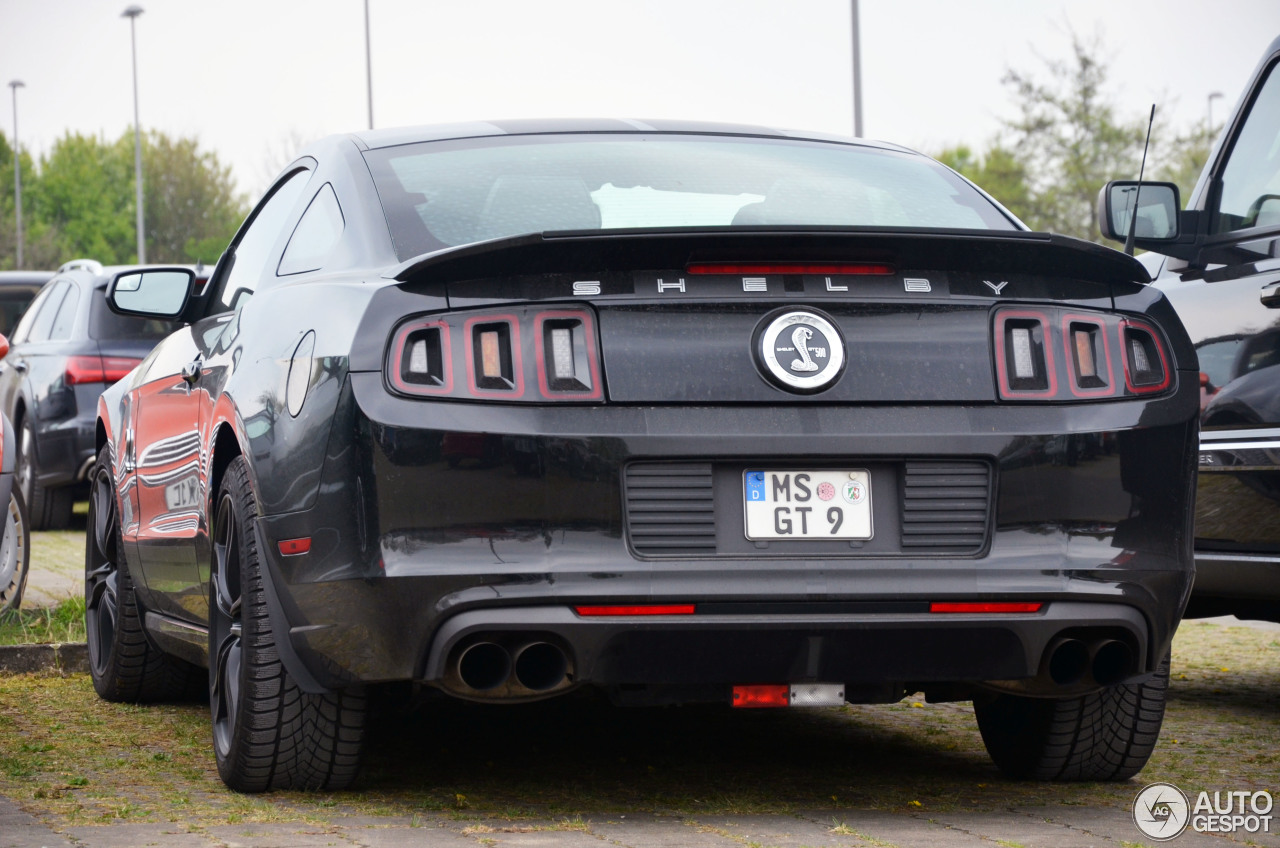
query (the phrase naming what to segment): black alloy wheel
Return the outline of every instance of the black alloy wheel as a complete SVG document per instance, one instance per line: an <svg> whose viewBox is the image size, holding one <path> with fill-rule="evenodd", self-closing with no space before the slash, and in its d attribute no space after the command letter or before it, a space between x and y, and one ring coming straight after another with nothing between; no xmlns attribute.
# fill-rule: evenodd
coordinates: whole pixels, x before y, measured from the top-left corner
<svg viewBox="0 0 1280 848"><path fill-rule="evenodd" d="M91 677L96 691L106 700L129 702L163 701L179 699L190 692L194 666L164 654L152 647L143 629L143 613L137 602L127 562L124 558L115 482L110 463L109 447L103 447L90 474L90 495L86 529L85 568L86 633Z"/></svg>
<svg viewBox="0 0 1280 848"><path fill-rule="evenodd" d="M240 589L241 562L234 503L231 493L223 489L217 507L212 543L214 563L211 577L210 656L210 698L216 754L220 763L230 755L241 699L241 671L243 647L242 601Z"/></svg>

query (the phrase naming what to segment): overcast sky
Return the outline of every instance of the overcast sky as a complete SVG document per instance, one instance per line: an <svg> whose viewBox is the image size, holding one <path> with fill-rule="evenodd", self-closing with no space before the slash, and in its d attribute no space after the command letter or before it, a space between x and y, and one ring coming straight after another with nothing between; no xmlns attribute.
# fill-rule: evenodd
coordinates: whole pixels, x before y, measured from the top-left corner
<svg viewBox="0 0 1280 848"><path fill-rule="evenodd" d="M374 121L380 127L462 120L541 116L673 117L741 122L852 134L850 0L544 0L536 3L511 0L370 0ZM1044 60L1069 56L1071 31L1106 40L1115 94L1123 115L1144 117L1152 101L1163 103L1176 126L1205 120L1210 93L1225 95L1213 103L1215 124L1225 118L1269 41L1280 35L1280 0L860 0L865 135L932 152L961 141L982 147L1011 113L1009 92L1000 79L1008 67L1041 73ZM139 93L142 127L195 137L231 165L241 190L256 197L300 140L366 127L364 0L137 0L146 10L137 20ZM22 79L18 100L19 141L39 155L67 131L118 136L133 120L129 21L120 16L128 0L0 0L0 82ZM0 129L14 136L10 90L3 90Z"/></svg>

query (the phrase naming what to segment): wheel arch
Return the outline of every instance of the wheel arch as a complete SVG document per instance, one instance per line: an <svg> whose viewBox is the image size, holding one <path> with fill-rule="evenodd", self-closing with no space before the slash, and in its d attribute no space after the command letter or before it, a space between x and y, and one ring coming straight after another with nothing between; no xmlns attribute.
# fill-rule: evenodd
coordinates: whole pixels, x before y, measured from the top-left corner
<svg viewBox="0 0 1280 848"><path fill-rule="evenodd" d="M211 452L209 467L208 501L209 507L207 514L211 527L212 523L214 505L228 467L235 458L245 454L233 426L230 421L223 420L217 424L210 442Z"/></svg>

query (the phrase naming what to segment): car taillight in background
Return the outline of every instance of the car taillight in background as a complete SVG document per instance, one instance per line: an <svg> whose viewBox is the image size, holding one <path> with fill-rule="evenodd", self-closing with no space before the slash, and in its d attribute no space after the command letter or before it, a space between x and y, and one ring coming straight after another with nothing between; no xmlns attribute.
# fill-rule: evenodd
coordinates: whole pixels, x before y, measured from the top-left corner
<svg viewBox="0 0 1280 848"><path fill-rule="evenodd" d="M143 361L138 358L105 356L84 355L68 357L64 378L67 385L102 383L110 384L119 381Z"/></svg>
<svg viewBox="0 0 1280 848"><path fill-rule="evenodd" d="M527 307L501 313L483 312L455 313L407 322L396 329L389 347L388 382L399 394L524 402L570 401L595 403L604 399L594 315L589 309L576 307L545 309Z"/></svg>
<svg viewBox="0 0 1280 848"><path fill-rule="evenodd" d="M1039 308L1007 307L996 310L994 321L994 347L999 394L1005 401L1066 401L1141 395L1170 389L1173 382L1172 368L1161 334L1153 325L1136 318L1050 307Z"/></svg>

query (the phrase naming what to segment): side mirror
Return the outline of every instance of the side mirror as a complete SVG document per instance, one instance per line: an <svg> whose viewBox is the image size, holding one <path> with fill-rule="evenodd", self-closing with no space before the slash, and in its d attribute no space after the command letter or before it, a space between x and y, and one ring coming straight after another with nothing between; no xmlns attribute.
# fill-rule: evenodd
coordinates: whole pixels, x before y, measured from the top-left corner
<svg viewBox="0 0 1280 848"><path fill-rule="evenodd" d="M119 314L172 321L182 314L191 295L195 274L189 269L175 267L123 271L113 276L108 284L106 297L111 309Z"/></svg>
<svg viewBox="0 0 1280 848"><path fill-rule="evenodd" d="M1136 212L1135 239L1146 241L1173 241L1179 237L1179 217L1180 201L1178 187L1172 183L1163 182L1111 181L1100 192L1098 200L1098 219L1100 231L1104 237L1122 242L1127 239L1130 223Z"/></svg>
<svg viewBox="0 0 1280 848"><path fill-rule="evenodd" d="M10 345L6 336L0 333L0 359L4 358L10 350Z"/></svg>

